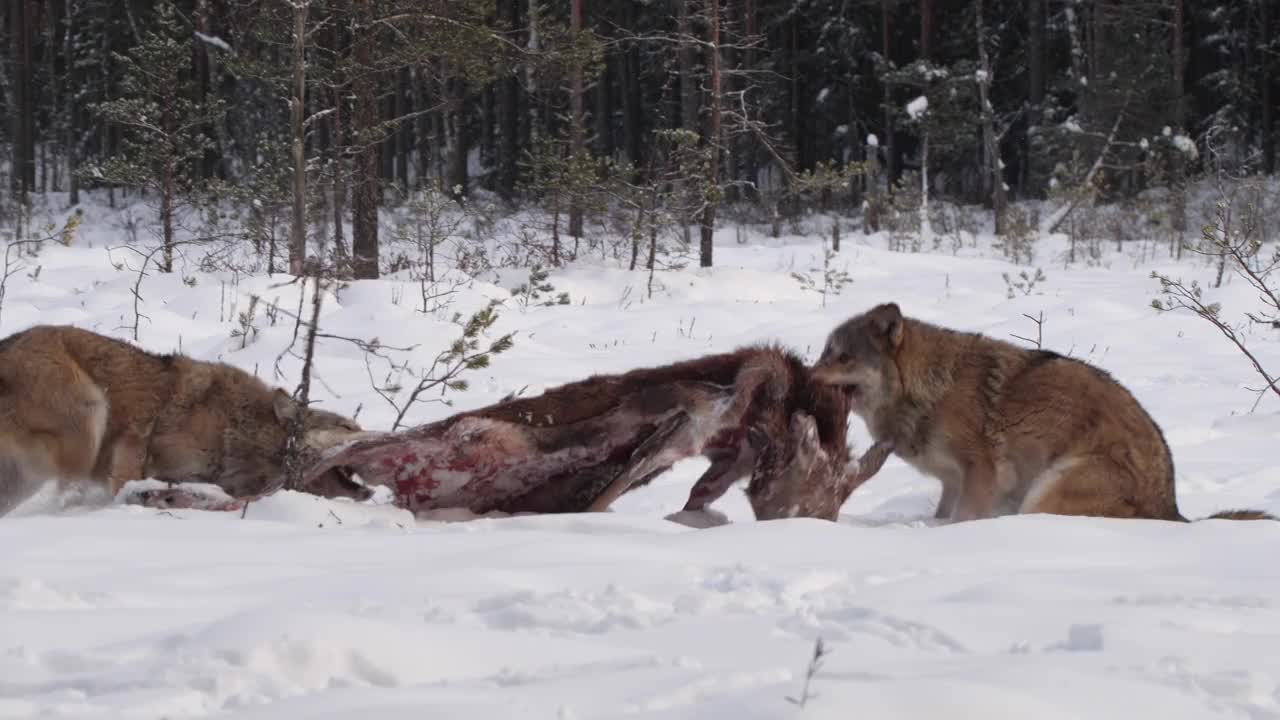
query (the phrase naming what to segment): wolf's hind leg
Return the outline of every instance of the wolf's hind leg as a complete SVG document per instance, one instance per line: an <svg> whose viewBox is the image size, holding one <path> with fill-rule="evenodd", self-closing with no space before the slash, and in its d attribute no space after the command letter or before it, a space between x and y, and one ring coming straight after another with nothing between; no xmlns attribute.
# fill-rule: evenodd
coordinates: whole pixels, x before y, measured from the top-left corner
<svg viewBox="0 0 1280 720"><path fill-rule="evenodd" d="M101 471L103 464L100 454L109 455L109 447L104 454L103 440L108 426L109 406L105 393L96 385L82 379L60 390L59 396L46 411L42 424L30 430L33 451L45 455L62 484L89 481L105 487L107 477Z"/></svg>
<svg viewBox="0 0 1280 720"><path fill-rule="evenodd" d="M1019 513L1043 513L1080 516L1182 520L1171 495L1153 484L1149 486L1132 478L1128 469L1104 457L1093 456L1056 463L1044 471L1033 482L1019 509Z"/></svg>

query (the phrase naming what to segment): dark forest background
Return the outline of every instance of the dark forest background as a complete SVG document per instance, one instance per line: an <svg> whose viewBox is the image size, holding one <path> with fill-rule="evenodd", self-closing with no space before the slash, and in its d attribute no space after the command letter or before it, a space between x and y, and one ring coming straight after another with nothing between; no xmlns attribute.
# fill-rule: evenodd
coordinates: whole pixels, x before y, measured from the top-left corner
<svg viewBox="0 0 1280 720"><path fill-rule="evenodd" d="M662 207L689 221L703 265L713 264L711 235L726 213L760 208L777 217L816 207L852 211L873 231L904 193L987 207L1002 234L1012 200L1056 201L1037 227L1053 231L1077 205L1133 197L1156 188L1178 195L1196 175L1274 173L1276 162L1280 1L1193 2L1175 0L447 0L7 0L0 35L6 49L0 74L6 185L19 206L33 194L64 191L75 205L86 190L107 192L111 203L140 194L157 200L162 235L184 209L212 196L278 209L288 217L289 269L301 270L308 234L323 233L357 278L379 275L378 210L431 186L460 202L483 193L517 208L537 204L556 216L554 262L561 260L561 236L581 238L584 218L605 205L632 207L639 218ZM1174 226L1184 224L1185 209L1174 203Z"/></svg>

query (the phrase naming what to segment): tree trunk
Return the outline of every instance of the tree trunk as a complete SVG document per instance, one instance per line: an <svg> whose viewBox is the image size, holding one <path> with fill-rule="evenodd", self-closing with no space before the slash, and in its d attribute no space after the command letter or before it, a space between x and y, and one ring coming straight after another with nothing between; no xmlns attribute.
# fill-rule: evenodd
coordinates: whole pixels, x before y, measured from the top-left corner
<svg viewBox="0 0 1280 720"><path fill-rule="evenodd" d="M747 198L758 200L757 184L759 172L757 160L757 140L752 134L743 137L738 153L747 183ZM756 53L753 43L759 32L758 14L756 0L743 0L744 25L746 36L746 46L743 51L743 71L748 74L754 70L756 62Z"/></svg>
<svg viewBox="0 0 1280 720"><path fill-rule="evenodd" d="M525 75L526 101L528 108L526 147L532 148L536 146L538 118L537 103L534 98L537 88L537 77L535 63L526 61L524 68ZM527 50L533 57L538 54L540 46L540 39L537 21L538 13L538 0L528 0L528 27Z"/></svg>
<svg viewBox="0 0 1280 720"><path fill-rule="evenodd" d="M1276 151L1275 102L1273 72L1277 65L1274 54L1266 54L1259 74L1261 86L1260 91L1261 113L1261 141L1263 161L1263 171L1267 174L1273 174L1276 170ZM1261 37L1271 41L1274 31L1272 26L1273 16L1272 3L1265 0L1261 4Z"/></svg>
<svg viewBox="0 0 1280 720"><path fill-rule="evenodd" d="M805 119L802 108L802 91L803 73L798 59L802 49L798 31L800 20L798 14L792 13L787 24L787 39L785 43L789 81L789 104L791 135L794 157L795 169L801 171L811 168L806 148L808 144L808 135L804 129Z"/></svg>
<svg viewBox="0 0 1280 720"><path fill-rule="evenodd" d="M584 140L583 71L581 64L576 63L572 73L570 105L571 103L571 167L575 166L585 152ZM569 199L569 233L575 240L575 247L582 236L583 228L583 211L580 199L575 192ZM571 29L574 35L582 31L582 0L571 0Z"/></svg>
<svg viewBox="0 0 1280 720"><path fill-rule="evenodd" d="M192 16L193 29L197 35L193 36L194 99L198 105L203 106L206 100L210 77L208 50L204 41L199 35L206 34L208 10L207 0L196 0ZM216 153L211 149L204 151L198 161L197 173L199 177L207 179L213 176L218 160ZM214 128L207 127L202 130L210 138L214 137Z"/></svg>
<svg viewBox="0 0 1280 720"><path fill-rule="evenodd" d="M10 0L11 21L10 26L15 108L12 114L14 127L13 189L20 202L25 202L25 197L35 189L35 153L32 51L31 40L36 31L34 24L33 0Z"/></svg>
<svg viewBox="0 0 1280 720"><path fill-rule="evenodd" d="M1045 90L1045 73L1044 58L1045 36L1045 0L1028 0L1028 91L1029 113L1025 127L1019 177L1020 191L1024 197L1029 194L1027 184L1031 169L1034 155L1032 149L1033 139L1043 121L1043 106Z"/></svg>
<svg viewBox="0 0 1280 720"><path fill-rule="evenodd" d="M707 136L708 153L704 208L700 225L700 267L710 267L713 263L713 243L719 188L719 172L721 141L721 100L720 33L720 19L719 0L708 0L707 5L710 25L707 52L707 59L710 83L710 113Z"/></svg>
<svg viewBox="0 0 1280 720"><path fill-rule="evenodd" d="M480 165L484 168L492 168L494 163L496 135L495 129L496 121L495 84L490 84L480 90L481 106L481 113L479 145ZM487 174L486 187L492 187L492 174Z"/></svg>
<svg viewBox="0 0 1280 720"><path fill-rule="evenodd" d="M934 19L934 0L920 0L921 23L920 28L920 57L927 61L932 60L932 46Z"/></svg>
<svg viewBox="0 0 1280 720"><path fill-rule="evenodd" d="M44 31L42 56L44 60L44 81L41 85L41 97L50 99L43 104L46 112L53 113L57 111L53 101L59 96L58 87L65 82L65 76L57 74L55 66L56 50L56 29L57 21L55 0L46 0L41 12ZM59 163L55 155L57 133L51 133L46 142L40 143L39 150L41 166L40 180L41 192L45 193L51 188L55 191L61 191L59 179ZM37 100L37 106L42 106L41 102ZM56 128L57 124L56 120L52 125Z"/></svg>
<svg viewBox="0 0 1280 720"><path fill-rule="evenodd" d="M332 180L333 232L334 250L338 260L340 277L348 277L352 269L346 246L344 228L345 207L347 191L347 172L344 158L345 138L343 93L340 87L335 87L332 94L333 108Z"/></svg>
<svg viewBox="0 0 1280 720"><path fill-rule="evenodd" d="M295 276L302 275L306 253L306 172L304 116L305 112L305 50L306 28L310 2L306 0L295 0L293 6L292 79L292 95L290 101L291 144L293 168L292 189L292 208L289 247L289 273Z"/></svg>
<svg viewBox="0 0 1280 720"><path fill-rule="evenodd" d="M867 143L865 150L864 181L865 206L866 210L863 219L864 234L869 234L880 231L880 213L883 208L883 195L879 187L879 181L881 172L877 145Z"/></svg>
<svg viewBox="0 0 1280 720"><path fill-rule="evenodd" d="M1184 0L1172 0L1173 4L1172 53L1172 75L1171 82L1174 99L1173 118L1173 128L1180 130L1184 129L1185 117L1185 64L1183 44L1184 34ZM1269 3L1263 2L1264 7Z"/></svg>
<svg viewBox="0 0 1280 720"><path fill-rule="evenodd" d="M75 5L74 0L65 0L64 6L65 22L63 42L64 61L66 65L67 78L63 93L66 134L64 141L67 161L69 204L74 207L80 203L79 193L78 164L79 106L76 100L76 95L79 90L74 38L77 26L74 13Z"/></svg>
<svg viewBox="0 0 1280 720"><path fill-rule="evenodd" d="M739 184L740 132L733 132L723 142L722 179L725 185L725 200L730 203L737 203L740 199L741 193ZM721 95L732 98L741 97L741 86L744 82L739 71L741 61L736 41L721 46L721 61L722 82ZM741 1L735 4L734 0L726 0L724 9L725 21L723 28L743 28L741 15L734 13L735 8L741 8Z"/></svg>
<svg viewBox="0 0 1280 720"><path fill-rule="evenodd" d="M634 44L629 44L624 48L623 67L620 77L620 83L623 96L623 124L624 144L628 159L635 174L639 174L644 160L642 132L643 126L642 108L643 104L639 52ZM623 3L623 30L631 33L636 30L637 20L635 7L636 3L627 1Z"/></svg>
<svg viewBox="0 0 1280 720"><path fill-rule="evenodd" d="M435 187L431 174L434 169L432 164L433 132L433 123L436 113L424 112L415 119L416 135L414 143L417 151L417 166L416 181L419 187L426 185ZM412 83L414 95L414 104L417 108L424 109L429 107L432 101L430 83L427 71L421 64L412 69Z"/></svg>
<svg viewBox="0 0 1280 720"><path fill-rule="evenodd" d="M900 170L893 113L893 89L889 84L882 81L884 125L885 136L884 141L888 187L892 189L898 178ZM892 0L882 0L881 5L882 55L886 64L891 65L892 36L891 27L893 4Z"/></svg>
<svg viewBox="0 0 1280 720"><path fill-rule="evenodd" d="M519 131L519 81L513 69L510 75L499 81L500 92L499 97L500 146L498 163L499 171L498 193L507 201L514 199L518 177ZM520 0L503 0L506 16L506 31L515 32L520 23Z"/></svg>
<svg viewBox="0 0 1280 720"><path fill-rule="evenodd" d="M389 130L385 129L379 131L378 150L379 178L387 184L392 184L395 179L395 156L396 146L394 125ZM396 117L395 101L395 84L396 72L392 70L385 73L380 73L378 78L375 82L375 95L382 98L378 104L377 115L380 121Z"/></svg>
<svg viewBox="0 0 1280 720"><path fill-rule="evenodd" d="M442 63L443 82L447 96L445 130L447 134L446 145L448 149L446 162L447 166L446 190L450 196L457 200L467 195L469 182L468 169L468 159L470 147L470 137L467 120L467 95L464 83L460 78L451 78L447 63Z"/></svg>
<svg viewBox="0 0 1280 720"><path fill-rule="evenodd" d="M162 162L160 182L160 216L162 235L162 257L159 270L166 273L172 272L173 264L174 235L173 224L175 184L175 159L177 155L177 147L166 147ZM165 98L162 121L169 136L166 142L171 144L173 135L173 98Z"/></svg>
<svg viewBox="0 0 1280 720"><path fill-rule="evenodd" d="M596 151L599 157L612 160L615 151L613 139L611 81L617 62L607 57L596 82L594 119L596 138Z"/></svg>
<svg viewBox="0 0 1280 720"><path fill-rule="evenodd" d="M990 98L990 90L994 79L992 67L986 48L986 33L984 15L984 0L975 0L976 18L976 32L979 57L979 64L982 74L978 80L979 98L981 110L983 145L983 155L986 172L987 195L991 200L994 219L994 228L996 235L1003 235L1007 201L1001 157L994 126L994 110Z"/></svg>
<svg viewBox="0 0 1280 720"><path fill-rule="evenodd" d="M698 89L696 85L694 66L695 66L693 33L689 13L689 0L675 0L677 4L677 31L679 35L678 48L678 63L680 75L681 101L681 128L694 132L699 132L698 121Z"/></svg>
<svg viewBox="0 0 1280 720"><path fill-rule="evenodd" d="M378 209L380 202L379 159L379 144L370 136L378 121L374 82L371 76L372 45L376 37L370 25L372 17L372 0L356 0L357 27L354 33L354 52L357 69L353 81L354 99L352 134L357 148L353 164L353 276L357 279L376 279L379 275Z"/></svg>
<svg viewBox="0 0 1280 720"><path fill-rule="evenodd" d="M409 83L410 85L409 69L405 67L396 71L394 118L396 118L394 159L395 167L395 179L399 185L402 192L408 192L410 188L409 173L409 159L411 152L411 124L403 119L408 115L409 111L407 104L410 100Z"/></svg>
<svg viewBox="0 0 1280 720"><path fill-rule="evenodd" d="M921 204L919 213L920 225L920 237L922 246L927 246L932 239L932 231L929 213L929 185L928 174L929 152L929 132L927 127L922 130L921 151Z"/></svg>

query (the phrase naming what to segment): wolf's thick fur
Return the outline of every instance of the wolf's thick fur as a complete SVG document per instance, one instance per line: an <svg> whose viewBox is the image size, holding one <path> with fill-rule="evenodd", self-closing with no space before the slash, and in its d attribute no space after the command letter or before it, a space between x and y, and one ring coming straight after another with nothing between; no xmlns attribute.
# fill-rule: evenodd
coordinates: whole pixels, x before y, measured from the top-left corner
<svg viewBox="0 0 1280 720"><path fill-rule="evenodd" d="M975 333L955 331L903 316L896 303L883 303L833 329L814 371L815 380L846 388L855 413L863 419L874 439L892 442L897 455L922 472L940 480L944 489L935 516L959 521L1018 513L1045 513L1186 521L1176 506L1173 458L1158 425L1125 388L1100 368L1047 351L1027 349ZM1212 517L1230 519L1275 519L1264 512L1226 511Z"/></svg>
<svg viewBox="0 0 1280 720"><path fill-rule="evenodd" d="M125 482L146 477L174 482L199 481L217 484L234 496L256 493L281 474L288 423L302 409L285 391L271 388L253 376L228 364L199 361L182 355L154 355L125 342L71 326L35 326L0 340L0 516L24 500L50 479L66 482L88 481L104 487L114 495ZM305 445L317 452L361 430L353 420L325 411L307 409L302 417ZM324 494L363 498L372 492L347 480L324 475L307 486Z"/></svg>

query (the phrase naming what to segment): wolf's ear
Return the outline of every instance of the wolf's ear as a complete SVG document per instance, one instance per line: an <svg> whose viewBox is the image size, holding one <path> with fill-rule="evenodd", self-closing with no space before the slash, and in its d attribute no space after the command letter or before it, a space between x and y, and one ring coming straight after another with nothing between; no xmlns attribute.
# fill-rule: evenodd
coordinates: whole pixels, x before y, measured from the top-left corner
<svg viewBox="0 0 1280 720"><path fill-rule="evenodd" d="M288 421L296 417L298 410L298 405L290 395L282 389L276 388L273 393L273 407L276 418L281 421Z"/></svg>
<svg viewBox="0 0 1280 720"><path fill-rule="evenodd" d="M891 302L879 305L871 311L871 320L876 332L887 341L890 349L897 349L901 344L903 337L903 316L899 307L896 303Z"/></svg>

